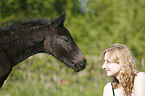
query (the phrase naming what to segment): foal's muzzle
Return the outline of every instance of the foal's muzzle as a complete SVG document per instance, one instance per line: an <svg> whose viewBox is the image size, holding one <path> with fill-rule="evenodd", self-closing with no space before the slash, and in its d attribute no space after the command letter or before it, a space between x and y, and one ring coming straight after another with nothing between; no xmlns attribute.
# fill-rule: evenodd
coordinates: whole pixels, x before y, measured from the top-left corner
<svg viewBox="0 0 145 96"><path fill-rule="evenodd" d="M75 64L74 65L73 69L78 72L84 69L85 69L85 68L87 64L87 62L85 58L84 60Z"/></svg>

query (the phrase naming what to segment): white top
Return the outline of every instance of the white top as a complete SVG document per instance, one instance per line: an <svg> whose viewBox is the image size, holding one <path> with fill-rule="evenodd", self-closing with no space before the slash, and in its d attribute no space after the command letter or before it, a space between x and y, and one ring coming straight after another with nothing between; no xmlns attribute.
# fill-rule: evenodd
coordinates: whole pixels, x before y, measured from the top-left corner
<svg viewBox="0 0 145 96"><path fill-rule="evenodd" d="M145 96L145 73L144 72L140 72L136 74L138 75L135 77L134 86L133 92L131 96ZM113 96L112 88L111 83L112 82L110 82L106 84L103 91L103 96ZM126 96L124 91L123 87L118 87L120 88L114 89L115 95L116 96Z"/></svg>

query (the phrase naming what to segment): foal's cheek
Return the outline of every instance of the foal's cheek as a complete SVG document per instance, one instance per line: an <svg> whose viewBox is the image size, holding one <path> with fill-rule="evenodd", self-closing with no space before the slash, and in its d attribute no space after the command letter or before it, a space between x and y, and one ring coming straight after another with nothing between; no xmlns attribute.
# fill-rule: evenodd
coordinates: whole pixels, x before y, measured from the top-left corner
<svg viewBox="0 0 145 96"><path fill-rule="evenodd" d="M52 45L52 37L49 37L49 36L45 39L44 44L44 48L46 53L51 53L53 49L51 45Z"/></svg>

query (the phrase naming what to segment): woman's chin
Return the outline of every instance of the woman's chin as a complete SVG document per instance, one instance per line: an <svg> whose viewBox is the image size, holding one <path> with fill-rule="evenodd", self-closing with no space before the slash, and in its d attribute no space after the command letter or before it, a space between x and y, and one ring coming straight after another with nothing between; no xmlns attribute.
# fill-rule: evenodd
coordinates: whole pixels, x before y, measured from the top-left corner
<svg viewBox="0 0 145 96"><path fill-rule="evenodd" d="M109 72L107 72L107 76L112 76L114 75Z"/></svg>

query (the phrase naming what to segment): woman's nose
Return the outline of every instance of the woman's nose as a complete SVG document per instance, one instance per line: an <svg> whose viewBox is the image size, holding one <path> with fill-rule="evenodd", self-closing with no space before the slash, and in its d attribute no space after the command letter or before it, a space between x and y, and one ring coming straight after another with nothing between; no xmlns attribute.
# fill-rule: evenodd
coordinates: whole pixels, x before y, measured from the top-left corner
<svg viewBox="0 0 145 96"><path fill-rule="evenodd" d="M106 69L106 65L105 62L102 66L102 69Z"/></svg>

